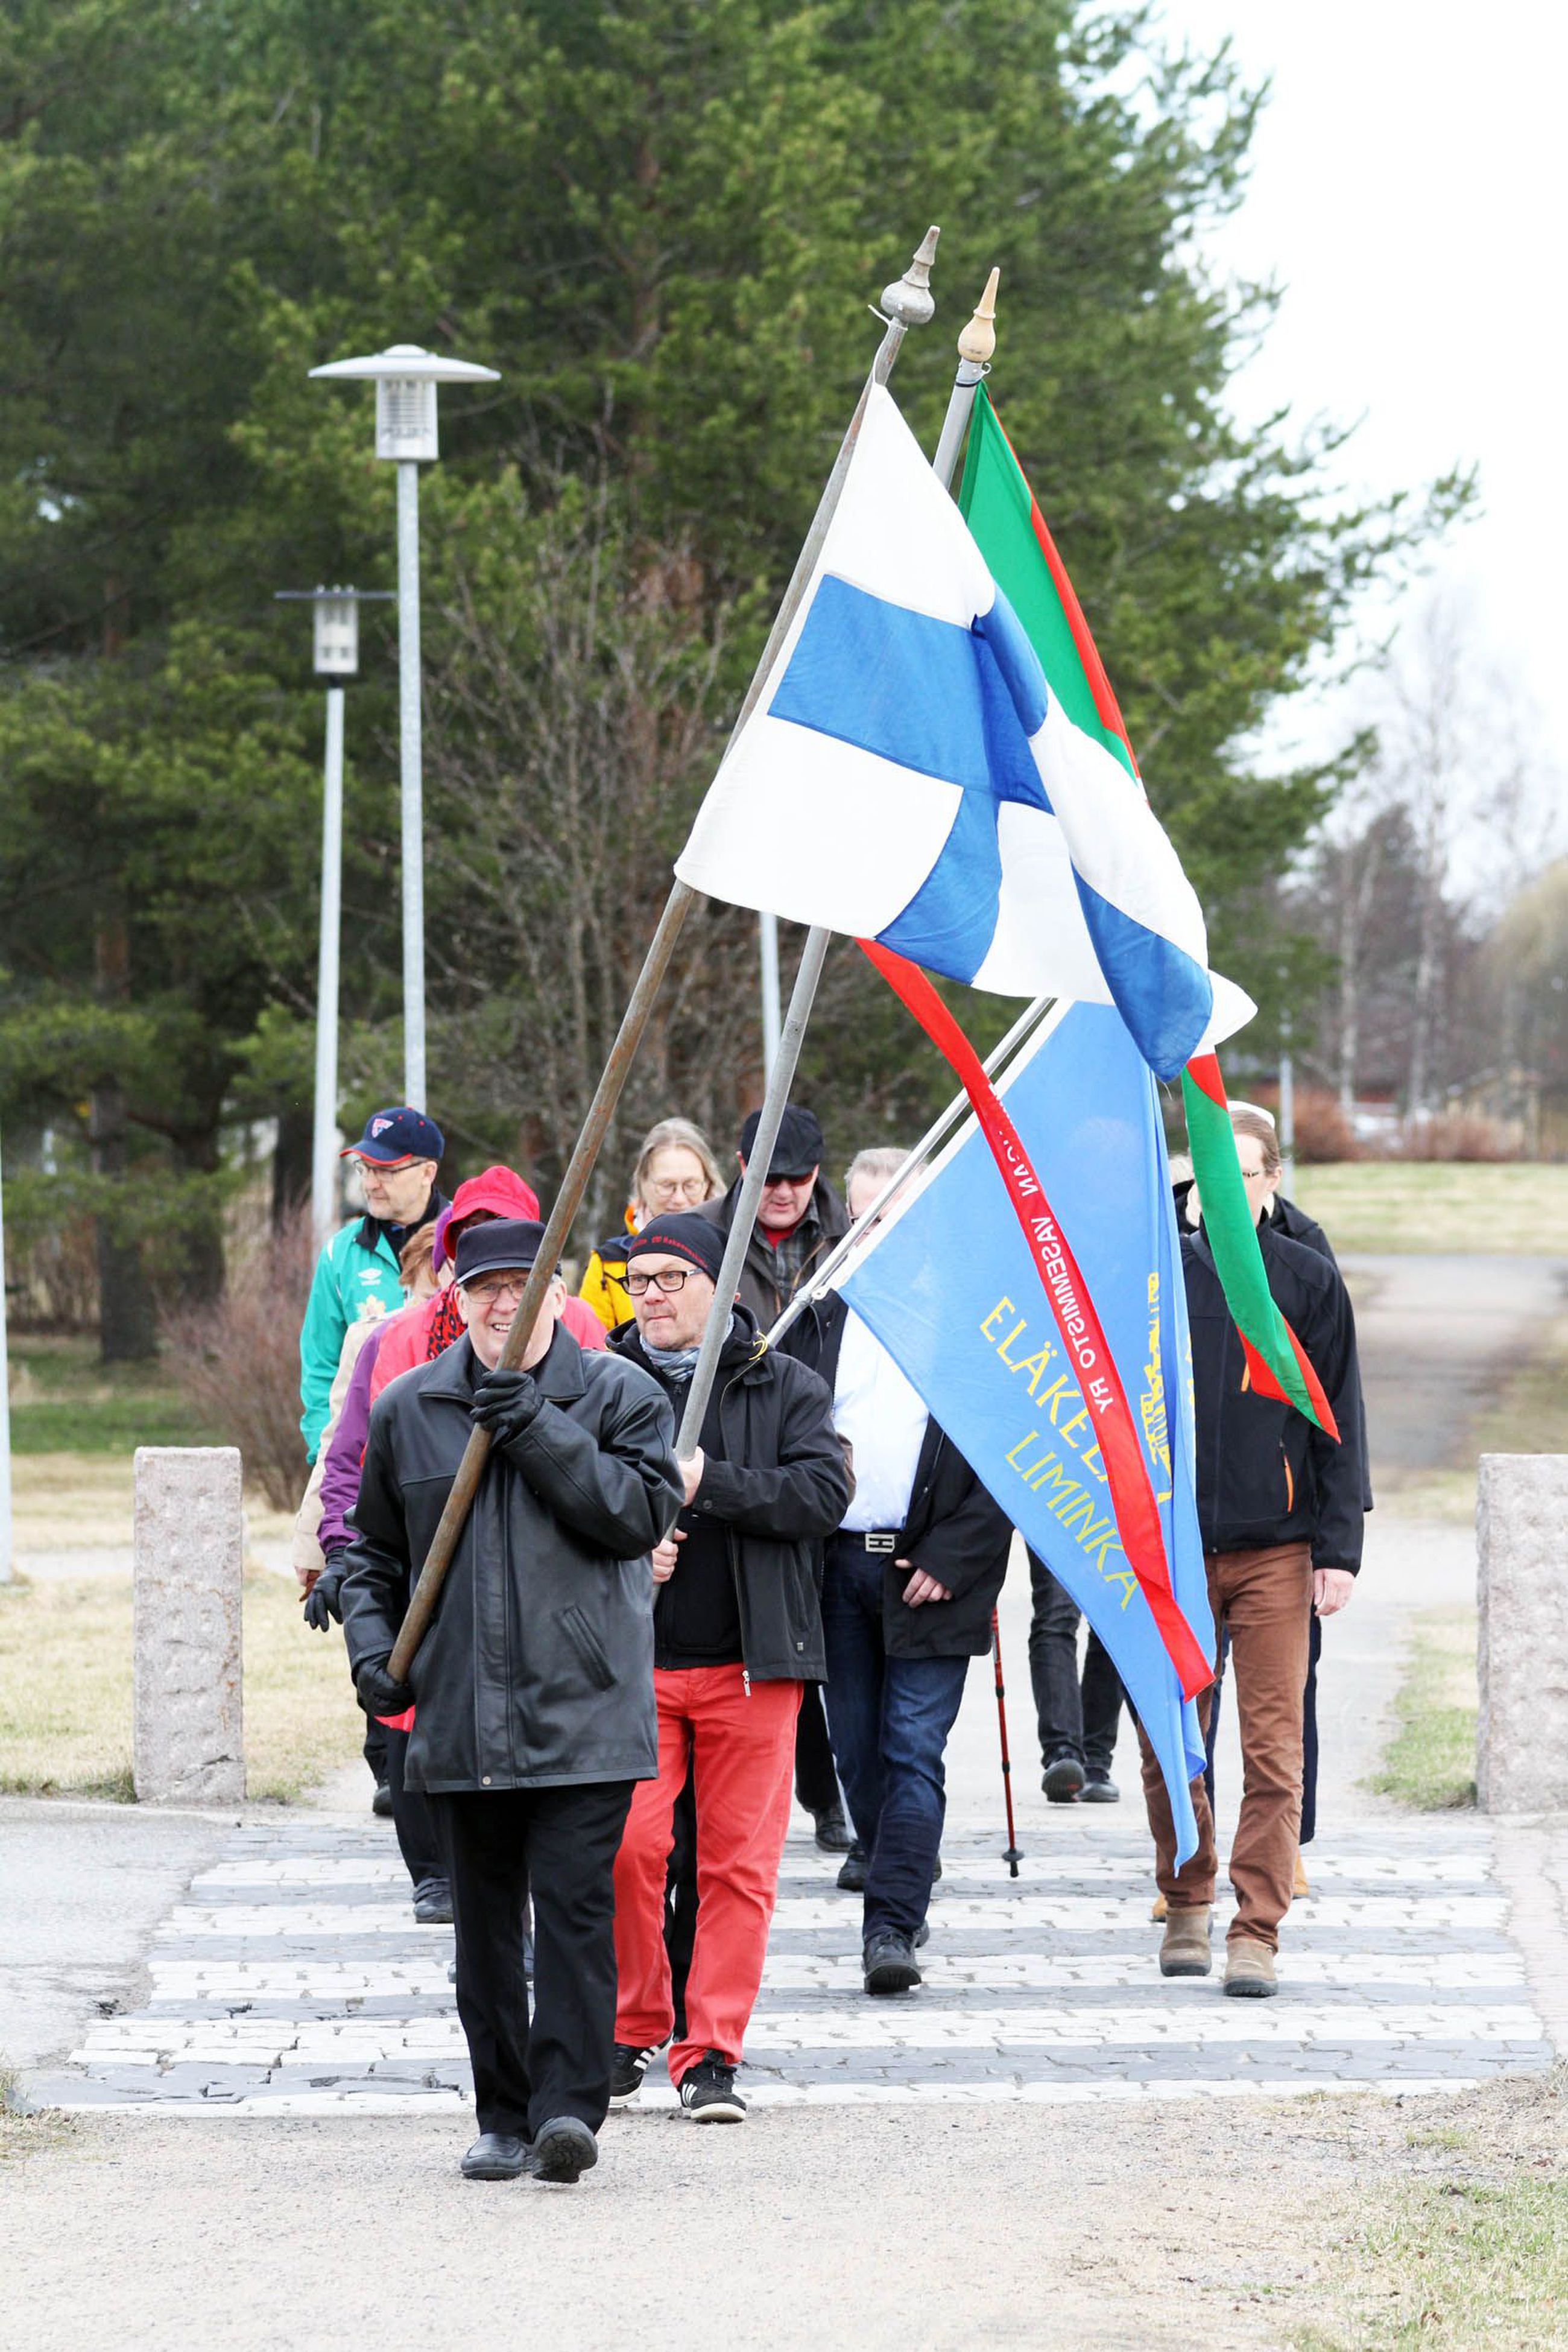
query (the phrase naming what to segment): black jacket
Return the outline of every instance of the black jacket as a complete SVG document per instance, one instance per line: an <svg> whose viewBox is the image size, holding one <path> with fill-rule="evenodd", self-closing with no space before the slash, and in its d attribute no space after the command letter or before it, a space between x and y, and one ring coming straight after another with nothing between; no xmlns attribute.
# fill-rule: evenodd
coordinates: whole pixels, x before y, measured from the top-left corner
<svg viewBox="0 0 1568 2352"><path fill-rule="evenodd" d="M657 1768L650 1551L672 1526L682 1497L670 1408L657 1382L604 1351L586 1352L559 1327L534 1376L547 1401L528 1430L491 1454L431 1623L407 1677L418 1702L405 1769L408 1786L434 1793L654 1777ZM390 1385L373 1407L341 1596L350 1667L387 1659L472 1428L469 1413L477 1363L467 1338Z"/></svg>
<svg viewBox="0 0 1568 2352"><path fill-rule="evenodd" d="M765 1335L784 1310L795 1290L849 1229L849 1217L844 1204L831 1186L819 1175L808 1211L819 1229L796 1280L781 1284L775 1252L758 1228L754 1228L742 1269L737 1297ZM704 1204L698 1213L718 1224L727 1236L732 1228L743 1179L738 1179L721 1199Z"/></svg>
<svg viewBox="0 0 1568 2352"><path fill-rule="evenodd" d="M1295 1202L1276 1191L1264 1213L1266 1224L1275 1234L1298 1242L1326 1258L1332 1265L1338 1264L1323 1227ZM1172 1188L1177 1210L1178 1231L1185 1236L1194 1229L1189 1223L1189 1201L1195 1181L1188 1176L1176 1182Z"/></svg>
<svg viewBox="0 0 1568 2352"><path fill-rule="evenodd" d="M742 1654L747 1673L756 1679L821 1681L825 1675L820 1602L821 1542L839 1526L852 1491L842 1450L832 1424L831 1391L802 1363L765 1348L750 1315L737 1307L701 1433L705 1476L685 1517L688 1525L706 1517L721 1523L727 1538L739 1615ZM679 1565L656 1597L656 1638L662 1647L679 1651L681 1600ZM649 1367L635 1324L612 1333L608 1348L631 1366Z"/></svg>
<svg viewBox="0 0 1568 2352"><path fill-rule="evenodd" d="M1363 1414L1354 1316L1348 1292L1331 1258L1272 1231L1265 1221L1258 1236L1271 1294L1313 1364L1341 1433L1337 1444L1289 1404L1260 1394L1250 1384L1240 1337L1226 1302L1205 1234L1184 1234L1181 1244L1192 1345L1199 1523L1206 1551L1240 1550L1304 1540L1312 1544L1313 1566L1359 1570L1366 1508Z"/></svg>
<svg viewBox="0 0 1568 2352"><path fill-rule="evenodd" d="M1012 1534L1010 1521L933 1418L928 1416L904 1527L883 1572L883 1631L886 1654L908 1658L978 1654L991 1647L991 1616L1006 1576ZM841 1297L831 1292L803 1313L781 1344L818 1371L831 1392L833 1389L848 1307ZM902 1599L910 1571L894 1567L894 1558L909 1560L951 1591L952 1600L910 1607Z"/></svg>

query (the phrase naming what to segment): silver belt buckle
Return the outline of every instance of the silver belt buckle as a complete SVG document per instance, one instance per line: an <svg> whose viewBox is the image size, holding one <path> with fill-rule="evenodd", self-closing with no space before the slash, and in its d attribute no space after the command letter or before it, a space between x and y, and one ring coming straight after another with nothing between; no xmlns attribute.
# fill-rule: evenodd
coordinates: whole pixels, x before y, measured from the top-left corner
<svg viewBox="0 0 1568 2352"><path fill-rule="evenodd" d="M863 1541L867 1553L890 1554L895 1552L897 1538L894 1533L877 1531L864 1533Z"/></svg>

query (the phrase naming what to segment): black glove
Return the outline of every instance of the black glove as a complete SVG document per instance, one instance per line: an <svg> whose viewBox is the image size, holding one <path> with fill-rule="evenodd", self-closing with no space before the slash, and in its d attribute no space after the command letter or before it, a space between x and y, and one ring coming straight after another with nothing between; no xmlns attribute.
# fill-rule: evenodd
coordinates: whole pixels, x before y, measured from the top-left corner
<svg viewBox="0 0 1568 2352"><path fill-rule="evenodd" d="M531 1373L521 1370L496 1370L486 1372L476 1385L471 1418L488 1430L495 1444L507 1444L528 1429L545 1402Z"/></svg>
<svg viewBox="0 0 1568 2352"><path fill-rule="evenodd" d="M316 1630L327 1632L329 1620L342 1623L340 1595L346 1555L339 1551L329 1557L311 1590L304 1598L303 1615L305 1623Z"/></svg>
<svg viewBox="0 0 1568 2352"><path fill-rule="evenodd" d="M395 1717L402 1714L415 1704L414 1695L408 1685L393 1679L387 1671L387 1660L363 1663L354 1678L359 1696L368 1714L376 1717Z"/></svg>

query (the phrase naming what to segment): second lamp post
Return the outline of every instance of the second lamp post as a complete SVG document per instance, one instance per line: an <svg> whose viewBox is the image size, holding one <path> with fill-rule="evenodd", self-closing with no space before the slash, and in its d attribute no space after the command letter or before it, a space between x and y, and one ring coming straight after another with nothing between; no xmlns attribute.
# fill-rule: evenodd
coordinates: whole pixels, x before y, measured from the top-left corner
<svg viewBox="0 0 1568 2352"><path fill-rule="evenodd" d="M402 937L405 1101L417 1109L427 1108L423 918L422 716L419 596L418 464L437 458L437 383L497 382L497 370L433 354L415 345L395 345L378 354L340 360L310 371L314 379L373 381L376 385L376 456L398 466L397 520Z"/></svg>

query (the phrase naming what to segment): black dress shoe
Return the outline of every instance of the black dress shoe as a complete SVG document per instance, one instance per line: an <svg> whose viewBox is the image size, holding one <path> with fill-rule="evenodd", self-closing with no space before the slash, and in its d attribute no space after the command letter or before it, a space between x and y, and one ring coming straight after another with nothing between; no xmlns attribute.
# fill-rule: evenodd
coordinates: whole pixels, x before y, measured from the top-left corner
<svg viewBox="0 0 1568 2352"><path fill-rule="evenodd" d="M372 1799L371 1809L373 1815L379 1818L392 1818L392 1801L389 1785L383 1781L377 1784Z"/></svg>
<svg viewBox="0 0 1568 2352"><path fill-rule="evenodd" d="M572 2184L597 2162L598 2151L596 2137L586 2123L573 2116L562 2116L547 2121L536 2133L528 2168L535 2178L544 2182Z"/></svg>
<svg viewBox="0 0 1568 2352"><path fill-rule="evenodd" d="M865 1887L867 1858L863 1848L857 1840L852 1844L837 1874L836 1885L842 1891L862 1893Z"/></svg>
<svg viewBox="0 0 1568 2352"><path fill-rule="evenodd" d="M1082 1796L1082 1801L1088 1804L1111 1804L1120 1802L1120 1792L1118 1787L1108 1774L1090 1771Z"/></svg>
<svg viewBox="0 0 1568 2352"><path fill-rule="evenodd" d="M845 1853L851 1850L854 1843L853 1835L841 1805L835 1803L815 1813L815 1843L819 1851L830 1853Z"/></svg>
<svg viewBox="0 0 1568 2352"><path fill-rule="evenodd" d="M452 1900L449 1884L445 1879L431 1878L421 1882L415 1886L413 1897L413 1916L418 1924L453 1924Z"/></svg>
<svg viewBox="0 0 1568 2352"><path fill-rule="evenodd" d="M528 2145L522 2137L510 2134L487 2132L481 2135L466 2151L461 2162L461 2171L466 2179L487 2180L511 2179L518 2177L528 2168Z"/></svg>
<svg viewBox="0 0 1568 2352"><path fill-rule="evenodd" d="M1042 1789L1048 1800L1055 1804L1077 1801L1084 1789L1086 1777L1083 1766L1071 1756L1059 1756L1047 1764L1042 1774Z"/></svg>
<svg viewBox="0 0 1568 2352"><path fill-rule="evenodd" d="M922 1983L922 1973L915 1956L913 1940L894 1930L879 1931L865 1943L862 1960L864 1989L869 1995L884 1995L909 1991Z"/></svg>

